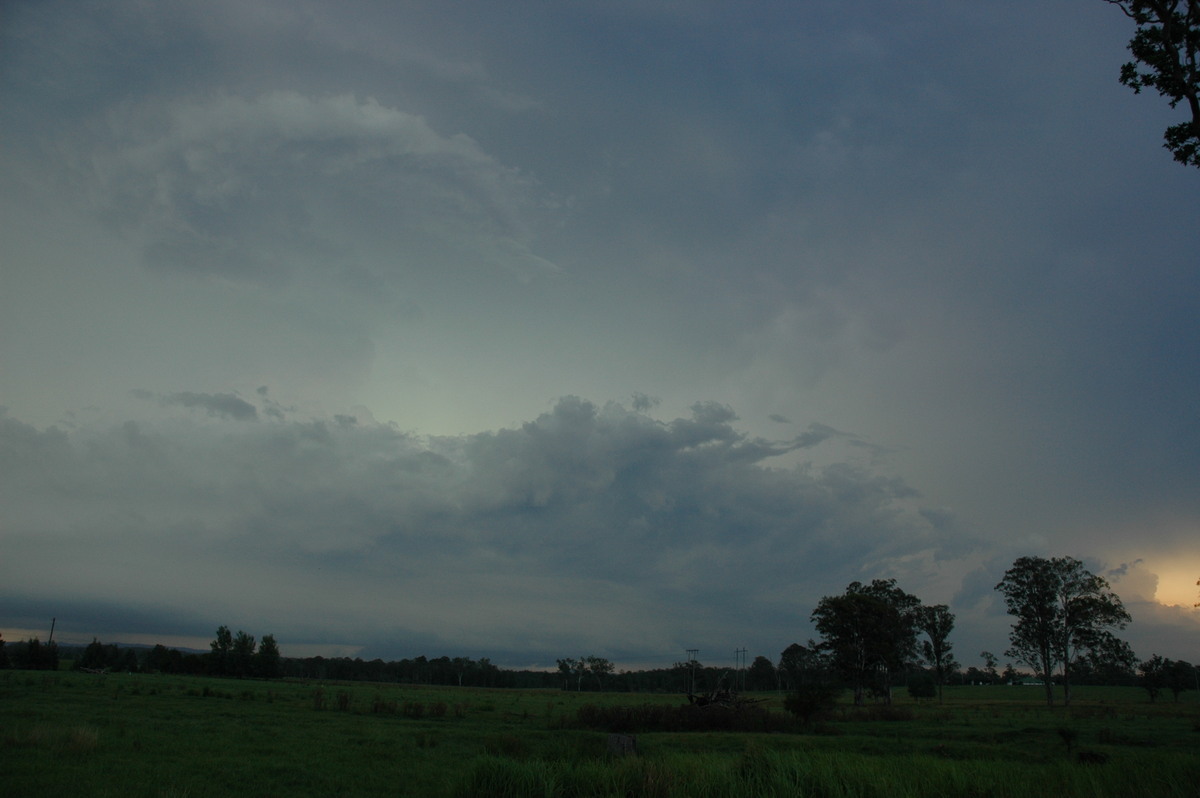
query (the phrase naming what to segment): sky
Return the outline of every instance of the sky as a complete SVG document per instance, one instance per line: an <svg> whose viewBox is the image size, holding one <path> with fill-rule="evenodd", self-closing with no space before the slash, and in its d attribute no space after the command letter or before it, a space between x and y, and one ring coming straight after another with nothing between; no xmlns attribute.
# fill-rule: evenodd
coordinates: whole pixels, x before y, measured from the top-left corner
<svg viewBox="0 0 1200 798"><path fill-rule="evenodd" d="M954 655L966 665L1006 648L1010 620L994 587L1017 556L1073 556L1110 581L1134 618L1125 635L1137 653L1200 661L1200 331L1200 173L1171 161L1161 131L1183 117L1162 99L1118 84L1133 23L1100 0L865 3L650 0L391 2L288 0L182 2L9 0L0 13L0 633L68 642L144 642L205 648L218 625L276 637L285 655L488 657L505 667L553 667L557 657L605 656L626 667L670 666L695 648L705 664L734 664L736 648L768 657L815 636L809 617L820 598L879 577L957 614Z"/></svg>

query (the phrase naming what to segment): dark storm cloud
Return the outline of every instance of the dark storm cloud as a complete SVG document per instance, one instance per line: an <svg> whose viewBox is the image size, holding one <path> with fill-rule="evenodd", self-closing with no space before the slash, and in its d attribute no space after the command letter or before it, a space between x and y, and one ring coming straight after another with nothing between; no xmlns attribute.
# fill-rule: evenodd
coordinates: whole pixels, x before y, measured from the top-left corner
<svg viewBox="0 0 1200 798"><path fill-rule="evenodd" d="M172 638L211 635L214 629L201 612L189 612L186 607L169 604L146 603L134 592L116 598L98 594L81 598L49 595L34 599L27 594L0 592L0 602L5 608L4 625L25 629L42 630L41 639L47 639L51 619L55 619L55 639L84 644L94 637L106 642L125 640L136 630L139 635L160 636L165 641Z"/></svg>
<svg viewBox="0 0 1200 798"><path fill-rule="evenodd" d="M203 427L126 425L102 433L39 431L9 418L0 427L0 459L9 469L0 492L10 512L9 553L44 576L8 587L44 605L49 595L82 602L90 581L71 567L56 569L62 579L46 578L44 569L65 544L87 559L90 574L105 574L106 600L137 608L150 573L167 561L209 562L227 593L207 622L221 622L216 612L242 612L296 635L318 603L329 602L332 614L362 634L385 605L407 595L415 610L393 606L381 616L414 634L444 635L455 644L501 646L505 632L480 628L482 621L507 612L506 633L530 644L541 638L559 645L641 645L676 622L692 628L691 609L705 605L707 619L728 633L752 606L767 636L794 626L798 598L829 591L897 558L930 557L947 534L923 521L912 490L896 480L845 464L816 468L770 468L769 461L801 446L749 438L735 429L732 409L713 403L698 403L690 418L662 422L621 406L565 397L551 411L519 427L453 438L419 439L385 427L340 421ZM581 616L602 619L602 628L627 607L657 608L651 617L629 620L631 638L607 643L574 626ZM212 585L204 568L173 575L181 614ZM428 576L456 587L429 607ZM521 627L532 601L539 607L539 633ZM578 594L608 596L614 605L577 606ZM155 596L158 609L176 606L170 597ZM235 574L257 573L261 577L243 585Z"/></svg>

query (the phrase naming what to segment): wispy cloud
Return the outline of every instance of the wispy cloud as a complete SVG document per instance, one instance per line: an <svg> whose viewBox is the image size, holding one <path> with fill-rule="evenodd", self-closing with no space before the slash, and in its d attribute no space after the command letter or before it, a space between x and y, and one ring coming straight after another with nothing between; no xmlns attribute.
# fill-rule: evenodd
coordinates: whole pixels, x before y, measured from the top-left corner
<svg viewBox="0 0 1200 798"><path fill-rule="evenodd" d="M161 397L163 405L176 405L188 408L196 408L204 410L211 416L217 416L237 420L258 420L258 410L255 406L233 394L225 393L178 392Z"/></svg>
<svg viewBox="0 0 1200 798"><path fill-rule="evenodd" d="M313 95L292 91L275 91L247 97L227 93L179 99L166 105L125 103L110 111L104 135L76 143L86 155L78 175L99 211L141 244L148 265L271 283L290 278L297 268L321 260L348 260L362 269L354 250L363 235L391 240L398 261L418 260L431 246L456 248L462 258L527 279L555 271L554 265L530 251L532 215L538 188L529 178L495 160L465 133L437 133L423 117L351 94Z"/></svg>

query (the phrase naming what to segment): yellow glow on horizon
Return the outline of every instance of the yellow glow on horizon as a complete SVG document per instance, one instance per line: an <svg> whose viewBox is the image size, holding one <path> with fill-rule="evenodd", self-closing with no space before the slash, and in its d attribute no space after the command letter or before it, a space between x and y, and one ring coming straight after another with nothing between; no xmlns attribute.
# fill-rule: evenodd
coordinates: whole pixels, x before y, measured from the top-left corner
<svg viewBox="0 0 1200 798"><path fill-rule="evenodd" d="M1169 564L1151 568L1158 574L1158 582L1155 599L1158 603L1168 606L1177 606L1192 608L1200 599L1200 587L1197 587L1197 579L1200 575L1200 566L1181 562L1173 562Z"/></svg>

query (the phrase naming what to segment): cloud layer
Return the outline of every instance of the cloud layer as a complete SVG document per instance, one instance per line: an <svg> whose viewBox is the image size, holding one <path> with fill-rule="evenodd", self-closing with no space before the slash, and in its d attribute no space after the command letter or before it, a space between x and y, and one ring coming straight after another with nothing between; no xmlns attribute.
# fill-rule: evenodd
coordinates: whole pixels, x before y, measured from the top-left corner
<svg viewBox="0 0 1200 798"><path fill-rule="evenodd" d="M519 428L450 438L423 439L351 418L239 424L239 415L217 412L154 426L129 422L115 429L70 433L37 430L7 417L0 428L8 552L29 566L7 581L6 594L46 606L98 599L115 610L109 625L157 615L166 633L172 624L211 625L227 613L239 624L270 621L284 640L313 635L400 654L413 637L456 649L482 649L551 660L557 650L604 650L625 656L668 655L688 640L714 647L736 632L748 607L756 614L755 642L768 646L794 632L802 604L874 569L916 575L949 552L966 553L951 540L954 528L928 522L911 487L845 463L818 468L773 466L781 456L821 445L831 432L817 429L788 442L753 439L738 431L730 408L698 403L689 417L663 422L611 402L603 407L570 396ZM205 412L211 402L178 403ZM41 577L48 569L59 575L50 585Z"/></svg>
<svg viewBox="0 0 1200 798"><path fill-rule="evenodd" d="M442 5L305 2L107 3L104 8L21 0L8 4L0 38L0 172L0 345L3 460L4 628L40 628L40 615L76 616L80 633L209 634L216 623L250 626L290 639L402 654L474 648L550 657L597 652L640 658L699 645L717 651L751 644L768 655L805 636L812 604L852 580L895 575L906 589L961 612L963 656L1002 648L1006 624L991 589L1016 555L1076 555L1141 597L1133 635L1170 657L1197 620L1181 598L1194 593L1200 474L1197 179L1157 146L1172 110L1117 83L1130 21L1107 4L868 4L849 17L834 3L489 3Z"/></svg>

